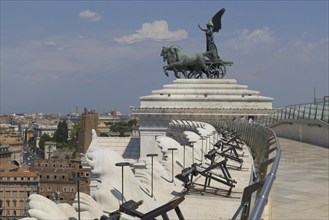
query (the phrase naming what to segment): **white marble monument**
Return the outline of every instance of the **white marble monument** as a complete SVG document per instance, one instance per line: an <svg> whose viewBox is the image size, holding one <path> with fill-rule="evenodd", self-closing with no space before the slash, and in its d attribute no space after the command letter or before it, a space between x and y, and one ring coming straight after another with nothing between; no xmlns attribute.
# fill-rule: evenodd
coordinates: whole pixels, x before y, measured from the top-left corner
<svg viewBox="0 0 329 220"><path fill-rule="evenodd" d="M247 85L238 84L235 79L175 79L172 84L164 85L163 89L152 91L151 95L140 97L140 107L136 108L132 108L133 115L139 117L140 121L140 154L143 158L146 154L156 152L158 149L154 147L156 136L166 135L168 124L172 120L192 120L196 121L219 120L231 120L234 118L245 118L246 120L251 117L254 119L266 116L274 112L272 108L273 98L262 96L259 91L250 90Z"/></svg>

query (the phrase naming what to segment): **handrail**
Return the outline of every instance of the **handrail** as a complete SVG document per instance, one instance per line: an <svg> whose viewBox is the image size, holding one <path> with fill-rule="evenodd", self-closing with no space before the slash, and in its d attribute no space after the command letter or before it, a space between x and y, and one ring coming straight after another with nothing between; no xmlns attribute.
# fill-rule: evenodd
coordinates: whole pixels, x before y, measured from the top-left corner
<svg viewBox="0 0 329 220"><path fill-rule="evenodd" d="M252 124L237 122L225 121L227 122L216 122L210 123L217 127L222 127L235 130L238 132L242 139L249 147L253 154L257 177L253 183L252 181L250 186L246 187L241 204L232 219L236 219L240 212L242 214L241 219L249 219L253 220L260 219L264 209L267 203L269 194L274 181L279 164L281 153L280 145L276 136L273 130L258 124ZM257 191L255 204L251 204L251 194L256 191ZM275 150L276 153L275 157L269 159L269 155ZM267 176L267 165L271 164L273 163L270 171ZM249 216L249 211L252 205L253 207ZM274 143L275 147L270 148Z"/></svg>
<svg viewBox="0 0 329 220"><path fill-rule="evenodd" d="M249 217L250 220L256 220L260 219L264 209L267 203L269 194L274 181L276 177L276 173L278 169L279 164L281 155L281 150L280 145L274 132L275 131L272 131L276 141L276 156L270 171L263 186L261 191L256 200L254 208L251 213Z"/></svg>
<svg viewBox="0 0 329 220"><path fill-rule="evenodd" d="M225 130L230 130L235 131L250 149L254 160L254 178L250 180L250 185L245 188L240 206L237 210L232 219L236 219L239 214L241 214L241 220L249 219L253 220L260 219L268 200L268 198L271 188L276 177L276 173L278 168L281 155L280 145L276 135L272 129L259 124L253 124L235 121L206 121L210 124L218 131ZM179 137L179 135L183 136L183 131L189 130L197 132L197 127L202 126L200 123L192 123L195 125L190 127L190 123L186 123L178 121L177 122L173 121L169 126L168 135L170 135L179 142L185 142L183 138ZM267 175L267 165L271 164L273 165ZM275 157L269 158L275 150ZM256 201L254 202L254 195L256 195ZM251 209L251 215L249 212Z"/></svg>

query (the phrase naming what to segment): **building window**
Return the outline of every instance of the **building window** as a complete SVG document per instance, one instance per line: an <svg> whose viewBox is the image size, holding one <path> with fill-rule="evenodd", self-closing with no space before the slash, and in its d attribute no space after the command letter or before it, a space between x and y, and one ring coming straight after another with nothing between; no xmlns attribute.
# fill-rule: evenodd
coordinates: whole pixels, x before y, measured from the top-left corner
<svg viewBox="0 0 329 220"><path fill-rule="evenodd" d="M13 191L13 197L16 198L17 196L17 191Z"/></svg>
<svg viewBox="0 0 329 220"><path fill-rule="evenodd" d="M54 175L54 179L57 179L57 175Z"/></svg>
<svg viewBox="0 0 329 220"><path fill-rule="evenodd" d="M10 200L6 200L6 207L10 207Z"/></svg>
<svg viewBox="0 0 329 220"><path fill-rule="evenodd" d="M3 196L3 191L0 191L0 198L4 197Z"/></svg>
<svg viewBox="0 0 329 220"><path fill-rule="evenodd" d="M17 207L17 201L15 200L13 200L13 207Z"/></svg>
<svg viewBox="0 0 329 220"><path fill-rule="evenodd" d="M42 179L42 175L40 175L40 179Z"/></svg>
<svg viewBox="0 0 329 220"><path fill-rule="evenodd" d="M19 204L20 202L20 208L24 208L24 201L22 200L20 200Z"/></svg>
<svg viewBox="0 0 329 220"><path fill-rule="evenodd" d="M6 191L6 198L9 198L10 196L10 191Z"/></svg>
<svg viewBox="0 0 329 220"><path fill-rule="evenodd" d="M20 198L24 198L24 191L20 191Z"/></svg>

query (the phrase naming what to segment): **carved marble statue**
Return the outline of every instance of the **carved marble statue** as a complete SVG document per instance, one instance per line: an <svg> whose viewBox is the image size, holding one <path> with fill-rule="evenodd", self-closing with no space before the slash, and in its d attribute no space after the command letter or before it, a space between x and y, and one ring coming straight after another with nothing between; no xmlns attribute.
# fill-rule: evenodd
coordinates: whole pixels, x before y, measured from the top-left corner
<svg viewBox="0 0 329 220"><path fill-rule="evenodd" d="M29 200L29 207L28 214L30 215L22 220L75 220L79 218L83 220L98 219L103 215L108 215L105 213L116 211L121 203L121 169L114 165L125 160L110 147L101 146L102 138L97 137L96 132L92 130L93 135L92 142L86 154L82 156L82 160L92 168L92 176L97 178L98 185L96 190L89 195L79 192L79 202L77 193L73 205L62 203L57 204L43 196L35 194L30 195ZM188 131L185 134L188 140L195 142L194 147L194 152L190 149L185 152L185 148L172 138L164 136L158 136L156 139L158 146L166 157L156 157L154 163L154 193L153 197L150 196L151 176L151 163L150 158L140 158L138 162L131 162L131 165L134 169L134 174L129 167L125 168L124 177L125 192L124 196L127 201L131 199L136 201L143 200L143 204L137 209L142 212L146 212L156 208L172 199L174 192L181 192L184 188L182 184L175 183L172 178L172 153L167 148L176 147L174 158L175 162L175 174L179 173L184 167L183 159L186 154L186 164L191 164L196 158L200 158L202 154L201 141L199 134ZM212 134L214 129L204 123L196 125L203 127L207 135ZM78 214L78 202L80 205L80 213ZM138 168L142 165L142 169ZM191 158L194 154L194 159Z"/></svg>

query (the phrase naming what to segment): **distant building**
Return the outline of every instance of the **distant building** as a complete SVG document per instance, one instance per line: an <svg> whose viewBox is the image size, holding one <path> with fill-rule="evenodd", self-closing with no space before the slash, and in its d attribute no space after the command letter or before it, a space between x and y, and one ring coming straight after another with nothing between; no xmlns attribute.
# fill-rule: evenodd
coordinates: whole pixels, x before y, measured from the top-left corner
<svg viewBox="0 0 329 220"><path fill-rule="evenodd" d="M57 125L49 125L39 124L34 127L34 137L40 137L44 134L48 134L51 137L53 137L55 132L57 129Z"/></svg>
<svg viewBox="0 0 329 220"><path fill-rule="evenodd" d="M83 153L87 153L86 152L91 142L92 138L92 129L94 129L97 133L99 136L98 125L98 114L94 111L89 111L85 108L84 112L81 117L81 128L78 134L78 146L79 152Z"/></svg>
<svg viewBox="0 0 329 220"><path fill-rule="evenodd" d="M55 202L72 204L74 200L77 189L77 177L79 174L79 191L90 195L90 178L91 168L83 168L80 160L36 160L33 167L30 169L39 173L40 181L40 187L39 194L42 195Z"/></svg>
<svg viewBox="0 0 329 220"><path fill-rule="evenodd" d="M8 160L2 159L0 161L0 219L12 220L20 218L26 216L26 210L28 209L27 202L27 198L32 194L38 193L39 181L39 177L38 173L29 171L27 166L19 167L18 164L13 163Z"/></svg>
<svg viewBox="0 0 329 220"><path fill-rule="evenodd" d="M100 131L100 135L105 134L109 135L110 131L110 127L104 123L100 121L99 120L98 129L99 133Z"/></svg>
<svg viewBox="0 0 329 220"><path fill-rule="evenodd" d="M9 145L0 145L0 160L5 159L9 159L10 161L11 157L11 153L12 154L10 150L9 149Z"/></svg>
<svg viewBox="0 0 329 220"><path fill-rule="evenodd" d="M20 135L16 132L6 132L0 134L0 146L7 146L2 148L3 152L2 150L3 153L8 152L10 152L10 156L11 160L16 160L19 164L23 163L23 142L19 136Z"/></svg>
<svg viewBox="0 0 329 220"><path fill-rule="evenodd" d="M56 142L52 142L48 141L50 142L45 142L45 146L44 157L45 159L49 159L53 157L54 155L54 151L56 151Z"/></svg>

